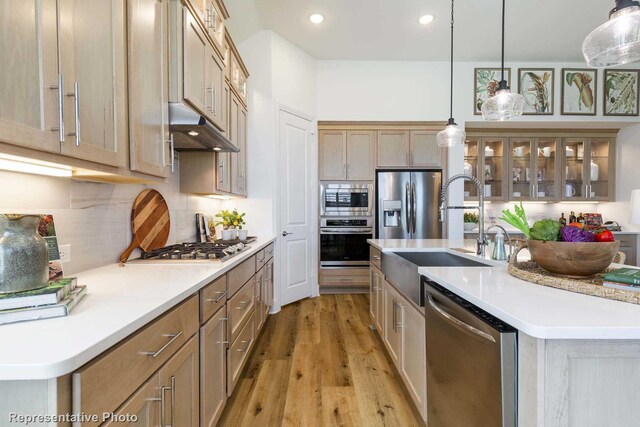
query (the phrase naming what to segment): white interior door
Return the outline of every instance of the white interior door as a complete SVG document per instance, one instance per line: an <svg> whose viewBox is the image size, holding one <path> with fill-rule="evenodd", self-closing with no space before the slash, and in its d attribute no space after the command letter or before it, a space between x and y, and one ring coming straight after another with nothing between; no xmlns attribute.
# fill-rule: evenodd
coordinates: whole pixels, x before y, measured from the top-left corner
<svg viewBox="0 0 640 427"><path fill-rule="evenodd" d="M314 258L313 249L316 245L313 233L316 217L314 207L313 187L315 158L314 154L313 123L314 122L280 109L279 130L279 163L278 167L279 183L279 231L281 236L280 245L280 300L283 305L308 297L317 295L317 280L314 284Z"/></svg>

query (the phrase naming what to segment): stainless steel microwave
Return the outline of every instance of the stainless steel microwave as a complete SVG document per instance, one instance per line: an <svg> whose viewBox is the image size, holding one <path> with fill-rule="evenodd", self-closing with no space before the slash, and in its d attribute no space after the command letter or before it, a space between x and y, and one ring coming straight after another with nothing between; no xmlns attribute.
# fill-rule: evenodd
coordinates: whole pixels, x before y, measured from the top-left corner
<svg viewBox="0 0 640 427"><path fill-rule="evenodd" d="M375 203L373 199L373 184L349 183L320 183L320 216L372 216Z"/></svg>

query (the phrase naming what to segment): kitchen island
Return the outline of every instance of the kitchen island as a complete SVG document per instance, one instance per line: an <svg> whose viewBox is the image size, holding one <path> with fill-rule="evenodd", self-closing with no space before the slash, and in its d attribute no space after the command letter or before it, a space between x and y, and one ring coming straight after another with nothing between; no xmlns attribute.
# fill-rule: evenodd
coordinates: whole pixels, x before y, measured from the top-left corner
<svg viewBox="0 0 640 427"><path fill-rule="evenodd" d="M484 267L419 267L419 274L517 329L517 401L519 426L623 426L638 425L640 418L640 407L636 404L635 392L640 386L640 306L550 288L516 279L508 274L506 264L485 259L479 259L488 265ZM385 253L402 252L442 251L466 258L478 260L473 252L475 240L458 241L436 240L414 241L390 240L369 240L373 251L379 251L384 259ZM384 270L375 271L375 264L371 271L384 277ZM407 300L416 309L424 313L424 309ZM384 340L389 331L383 327L382 335ZM396 285L384 283L397 291ZM383 318L387 311L377 311Z"/></svg>

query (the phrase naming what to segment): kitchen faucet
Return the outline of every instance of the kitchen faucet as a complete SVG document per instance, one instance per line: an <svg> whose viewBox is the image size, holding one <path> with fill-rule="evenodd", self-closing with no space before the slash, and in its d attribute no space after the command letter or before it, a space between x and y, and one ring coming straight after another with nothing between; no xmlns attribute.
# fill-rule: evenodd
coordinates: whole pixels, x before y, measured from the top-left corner
<svg viewBox="0 0 640 427"><path fill-rule="evenodd" d="M477 247L476 254L480 256L484 256L484 250L488 243L484 229L484 190L482 185L478 179L470 175L462 174L458 174L449 178L443 186L441 192L440 218L440 222L446 222L446 211L449 209L477 209L479 213L479 232L477 240ZM447 194L449 185L454 181L458 180L461 179L472 182L477 187L478 199L478 206L447 206Z"/></svg>

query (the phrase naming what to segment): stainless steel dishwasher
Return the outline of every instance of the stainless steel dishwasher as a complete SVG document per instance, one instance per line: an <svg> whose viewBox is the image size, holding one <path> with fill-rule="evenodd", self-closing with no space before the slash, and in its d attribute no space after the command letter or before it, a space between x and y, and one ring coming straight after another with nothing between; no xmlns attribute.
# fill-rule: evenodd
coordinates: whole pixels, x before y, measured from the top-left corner
<svg viewBox="0 0 640 427"><path fill-rule="evenodd" d="M494 426L513 427L517 426L517 330L434 282L422 277L425 295L426 342L427 366L427 421L429 427L490 427Z"/></svg>

